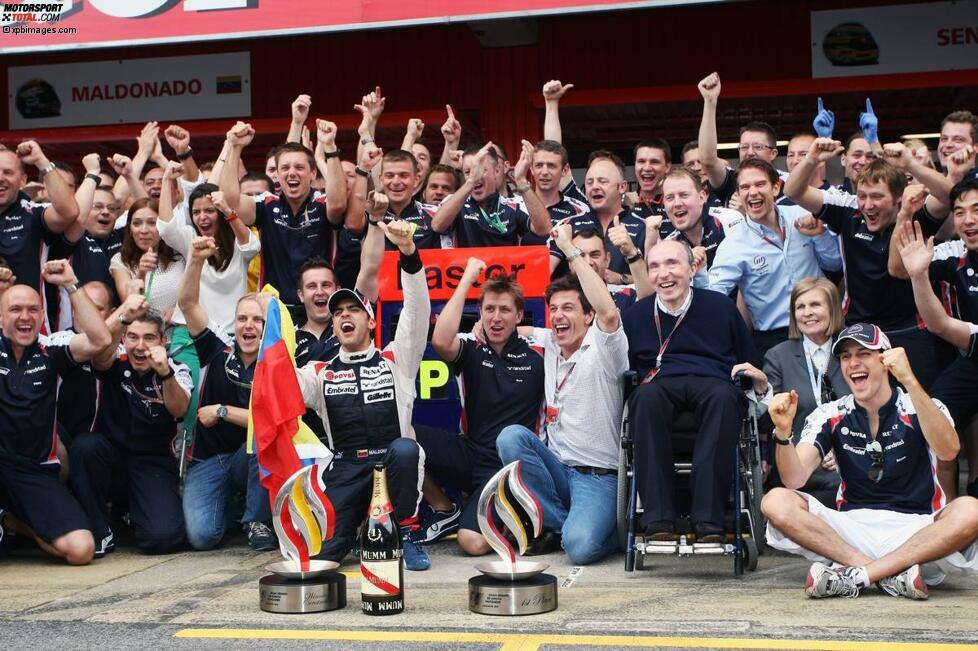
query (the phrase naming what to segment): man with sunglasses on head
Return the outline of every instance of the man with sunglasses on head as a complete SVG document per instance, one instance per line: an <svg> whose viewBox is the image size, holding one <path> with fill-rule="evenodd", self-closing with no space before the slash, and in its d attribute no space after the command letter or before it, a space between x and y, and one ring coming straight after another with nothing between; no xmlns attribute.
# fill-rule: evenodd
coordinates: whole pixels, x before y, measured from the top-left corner
<svg viewBox="0 0 978 651"><path fill-rule="evenodd" d="M225 534L228 520L227 511L231 496L238 489L245 495L245 508L241 521L251 547L257 551L268 551L277 548L276 538L269 525L271 515L267 490L260 484L256 456L247 454L245 447L251 386L264 324L264 311L257 294L245 294L236 304L233 335L229 336L211 320L199 300L201 271L208 258L217 252L213 237L197 237L193 241L178 299L201 364L202 382L193 443L192 463L188 471L184 487L183 510L189 544L196 550L207 550L217 546Z"/></svg>
<svg viewBox="0 0 978 651"><path fill-rule="evenodd" d="M187 409L193 385L189 368L170 359L167 354L163 320L139 295L131 295L123 306L127 307L132 299L138 302L135 309L116 313L110 321L113 340L106 353L92 360L96 375L102 382L102 393L93 431L78 437L70 448L70 480L74 492L89 518L96 543L95 557L114 551L114 536L110 527L108 501L123 489L128 495L130 520L134 529L136 548L147 554L172 553L184 543L185 531L179 487L179 465L172 446L180 419ZM124 351L115 354L121 335Z"/></svg>
<svg viewBox="0 0 978 651"><path fill-rule="evenodd" d="M947 572L978 573L978 499L963 496L947 504L936 475L938 459L954 459L960 447L952 420L943 404L929 397L916 377L902 348L892 348L886 335L876 326L858 322L842 331L833 347L852 394L819 407L806 420L798 445L793 444L791 427L799 399L795 391L775 395L767 408L774 422L777 463L785 488L774 488L762 500L762 510L768 519L767 539L769 545L813 560L806 582L806 593L812 598L843 596L854 597L874 583L889 595L926 600L929 586L941 583ZM833 450L841 478L836 510L828 509L811 496L798 491L827 453Z"/></svg>

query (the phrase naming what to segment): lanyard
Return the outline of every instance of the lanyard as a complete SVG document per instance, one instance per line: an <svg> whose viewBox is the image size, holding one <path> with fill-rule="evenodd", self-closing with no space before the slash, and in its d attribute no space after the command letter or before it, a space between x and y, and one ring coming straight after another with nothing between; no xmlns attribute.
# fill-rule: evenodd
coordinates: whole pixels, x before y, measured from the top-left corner
<svg viewBox="0 0 978 651"><path fill-rule="evenodd" d="M806 352L805 355L807 369L812 389L816 402L819 406L822 405L822 398L821 391L824 374L816 373L814 367L812 360L812 356Z"/></svg>
<svg viewBox="0 0 978 651"><path fill-rule="evenodd" d="M560 405L559 396L560 392L575 369L577 364L576 362L570 363L570 367L561 380L557 382L556 374L557 366L559 366L559 358L555 362L555 389L553 399L553 403L556 405Z"/></svg>
<svg viewBox="0 0 978 651"><path fill-rule="evenodd" d="M680 315L668 337L663 340L658 306L654 306L654 323L660 344L660 348L656 358L656 366L646 375L641 384L646 384L652 380L661 368L662 361L671 340L681 324L689 310L689 307Z"/></svg>
<svg viewBox="0 0 978 651"><path fill-rule="evenodd" d="M501 200L497 195L496 209L493 213L488 213L477 203L481 214L490 226L501 234L505 234L507 231L507 227L499 217L501 210Z"/></svg>

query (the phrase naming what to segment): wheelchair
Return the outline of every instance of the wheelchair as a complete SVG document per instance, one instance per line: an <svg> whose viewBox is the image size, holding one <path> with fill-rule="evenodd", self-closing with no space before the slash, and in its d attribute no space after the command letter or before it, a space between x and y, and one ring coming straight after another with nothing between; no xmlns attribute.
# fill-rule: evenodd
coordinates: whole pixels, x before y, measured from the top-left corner
<svg viewBox="0 0 978 651"><path fill-rule="evenodd" d="M625 571L650 569L650 557L657 554L685 556L712 555L733 555L735 576L742 577L745 568L750 571L756 570L759 555L763 552L766 523L760 509L762 494L762 474L758 422L753 405L749 405L741 429L735 463L733 488L725 526L724 542L718 543L698 543L692 533L692 523L686 518L677 519L677 541L653 541L640 531L640 521L643 510L638 492L634 462L634 441L630 425L629 399L642 380L637 372L629 371L624 377L625 410L622 428L617 497L619 545L625 549ZM690 476L692 469L690 458L699 424L694 412L678 412L673 428L674 468L677 479ZM684 498L688 498L688 492L676 485L677 511L682 512ZM750 378L738 377L735 381L741 386L749 386Z"/></svg>

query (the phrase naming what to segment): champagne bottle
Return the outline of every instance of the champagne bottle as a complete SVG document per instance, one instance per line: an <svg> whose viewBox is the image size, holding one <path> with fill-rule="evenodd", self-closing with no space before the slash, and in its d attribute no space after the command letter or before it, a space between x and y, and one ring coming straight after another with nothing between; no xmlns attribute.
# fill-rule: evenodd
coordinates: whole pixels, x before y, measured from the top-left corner
<svg viewBox="0 0 978 651"><path fill-rule="evenodd" d="M379 463L374 465L372 496L366 521L361 530L361 608L367 615L389 615L404 612L403 576L403 553L399 533L399 528L394 516L394 510L388 494L385 466Z"/></svg>

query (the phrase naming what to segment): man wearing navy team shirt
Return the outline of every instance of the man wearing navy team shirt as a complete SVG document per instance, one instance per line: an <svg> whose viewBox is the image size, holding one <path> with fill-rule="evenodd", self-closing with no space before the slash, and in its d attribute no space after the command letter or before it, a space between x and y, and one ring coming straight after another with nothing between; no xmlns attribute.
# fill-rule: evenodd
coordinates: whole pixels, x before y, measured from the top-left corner
<svg viewBox="0 0 978 651"><path fill-rule="evenodd" d="M814 560L805 583L809 598L854 597L874 583L889 595L926 600L929 586L941 583L947 571L974 573L978 570L978 499L963 496L947 504L936 478L936 459L954 459L960 448L952 420L943 404L929 397L916 377L902 348L892 348L886 335L875 325L859 323L842 330L833 348L852 394L819 407L807 419L798 444L794 446L791 429L798 403L795 391L775 395L768 408L775 425L777 464L785 487L772 489L762 500L762 510L768 519L767 544ZM836 511L825 507L814 498L797 491L831 450L842 478ZM905 388L893 387L891 377Z"/></svg>

